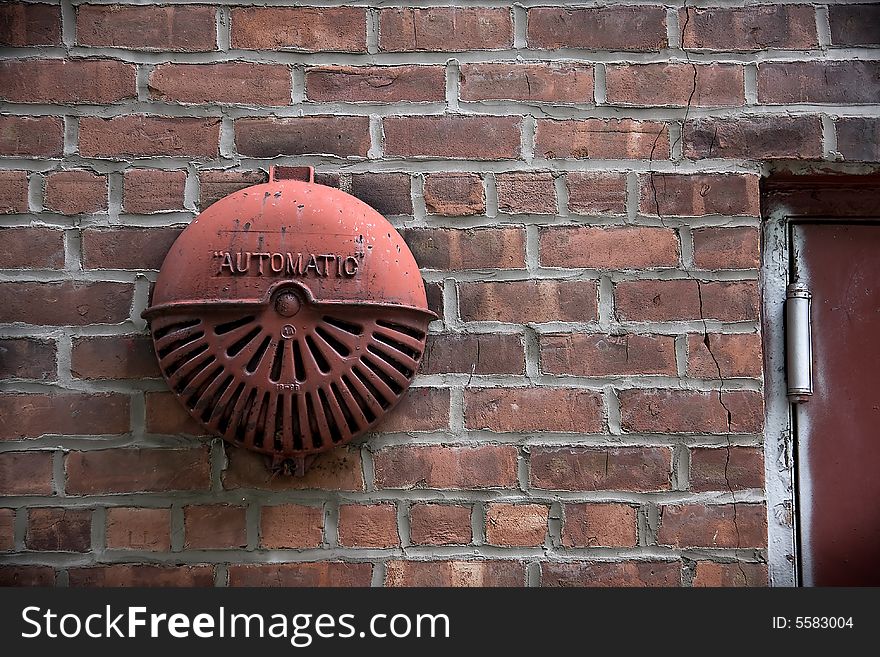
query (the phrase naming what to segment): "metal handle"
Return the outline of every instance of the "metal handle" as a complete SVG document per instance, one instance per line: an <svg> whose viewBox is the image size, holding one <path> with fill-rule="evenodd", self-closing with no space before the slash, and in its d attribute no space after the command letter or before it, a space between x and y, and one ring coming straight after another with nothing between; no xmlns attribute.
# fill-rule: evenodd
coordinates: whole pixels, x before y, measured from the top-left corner
<svg viewBox="0 0 880 657"><path fill-rule="evenodd" d="M802 403L808 401L813 392L811 322L811 294L803 285L789 285L786 292L785 313L787 393L791 403Z"/></svg>

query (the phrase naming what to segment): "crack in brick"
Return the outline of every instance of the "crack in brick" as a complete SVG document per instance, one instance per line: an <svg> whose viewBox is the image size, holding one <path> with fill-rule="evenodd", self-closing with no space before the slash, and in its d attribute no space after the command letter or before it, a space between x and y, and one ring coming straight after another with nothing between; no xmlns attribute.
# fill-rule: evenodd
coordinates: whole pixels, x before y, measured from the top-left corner
<svg viewBox="0 0 880 657"><path fill-rule="evenodd" d="M699 318L703 326L703 342L716 368L720 384L718 390L718 400L726 414L727 430L725 434L726 444L726 455L724 473L725 481L732 500L734 529L736 536L736 550L741 548L741 540L737 514L738 510L736 496L729 478L729 467L732 445L731 439L732 425L732 414L723 397L723 391L725 383L720 364L712 350L707 323L704 313L702 294L702 281L683 265L682 269L687 278L696 282L699 307ZM685 36L689 21L687 1L683 5L685 19L680 31L681 49L687 61L693 67L693 80L691 89L682 119L682 127L676 139L670 147L670 156L674 152L675 146L682 141L685 127L697 88L698 80L698 71L696 65L690 59L690 54L684 46ZM656 214L662 226L670 228L661 212L653 167L654 154L662 129L654 141L649 158L649 177ZM736 563L743 580L743 584L747 584L747 578L740 560L737 556Z"/></svg>

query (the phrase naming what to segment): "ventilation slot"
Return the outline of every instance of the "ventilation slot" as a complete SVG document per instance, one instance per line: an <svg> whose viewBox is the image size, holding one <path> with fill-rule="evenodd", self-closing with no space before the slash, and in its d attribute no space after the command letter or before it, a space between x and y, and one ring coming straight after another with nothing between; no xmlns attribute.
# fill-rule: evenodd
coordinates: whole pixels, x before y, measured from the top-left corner
<svg viewBox="0 0 880 657"><path fill-rule="evenodd" d="M331 441L335 443L339 442L342 438L342 432L337 422L337 414L341 414L341 410L336 406L332 406L324 389L321 387L318 391L319 398L321 403L328 427Z"/></svg>
<svg viewBox="0 0 880 657"><path fill-rule="evenodd" d="M294 362L294 370L297 381L304 382L307 378L300 346L299 341L294 340L292 350Z"/></svg>
<svg viewBox="0 0 880 657"><path fill-rule="evenodd" d="M281 374L283 362L285 346L285 341L282 340L278 342L275 353L269 378L273 382L278 382Z"/></svg>
<svg viewBox="0 0 880 657"><path fill-rule="evenodd" d="M330 316L324 316L323 320L332 326L333 326L352 335L359 336L363 333L363 326L356 324Z"/></svg>
<svg viewBox="0 0 880 657"><path fill-rule="evenodd" d="M376 341L394 349L404 354L413 360L418 361L421 356L421 352L412 347L381 333L374 332L372 337Z"/></svg>
<svg viewBox="0 0 880 657"><path fill-rule="evenodd" d="M267 415L270 403L269 396L269 392L265 392L260 405L260 410L255 422L253 444L256 447L262 447L265 439Z"/></svg>
<svg viewBox="0 0 880 657"><path fill-rule="evenodd" d="M248 426L248 420L251 414L257 394L256 388L252 388L249 393L243 406L240 410L237 418L235 435L235 439L240 442L245 442Z"/></svg>
<svg viewBox="0 0 880 657"><path fill-rule="evenodd" d="M240 382L237 386L226 404L222 408L218 425L219 432L226 433L229 428L230 421L235 408L238 404L240 398L245 386L244 382Z"/></svg>
<svg viewBox="0 0 880 657"><path fill-rule="evenodd" d="M355 375L366 388L370 395L376 400L383 410L387 409L390 405L389 401L381 394L374 383L368 375L364 373L362 369L356 366L355 366L352 371Z"/></svg>
<svg viewBox="0 0 880 657"><path fill-rule="evenodd" d="M173 339L163 341L161 345L157 341L157 353L160 359L164 359L176 350L184 347L203 338L205 334L200 330L191 330L189 331L184 331L179 334L170 335L166 337Z"/></svg>
<svg viewBox="0 0 880 657"><path fill-rule="evenodd" d="M417 328L402 324L381 319L377 319L376 323L378 326L389 329L408 336L420 341L425 338L425 333Z"/></svg>
<svg viewBox="0 0 880 657"><path fill-rule="evenodd" d="M313 445L316 448L320 447L323 443L317 420L317 418L311 394L307 393L305 397L307 413L309 428Z"/></svg>
<svg viewBox="0 0 880 657"><path fill-rule="evenodd" d="M351 433L354 434L359 429L359 425L352 414L347 402L341 393L336 383L332 382L330 388L337 402L344 419Z"/></svg>
<svg viewBox="0 0 880 657"><path fill-rule="evenodd" d="M351 350L344 344L328 333L324 328L319 325L315 329L316 334L327 343L329 347L342 357L347 357L351 354Z"/></svg>
<svg viewBox="0 0 880 657"><path fill-rule="evenodd" d="M271 343L271 336L266 336L253 355L247 364L245 369L249 373L254 373L258 368L260 363Z"/></svg>
<svg viewBox="0 0 880 657"><path fill-rule="evenodd" d="M201 324L201 319L193 319L169 324L155 329L154 334L154 340L159 341L172 333L183 331L190 328L195 327Z"/></svg>
<svg viewBox="0 0 880 657"><path fill-rule="evenodd" d="M284 410L284 404L285 396L281 395L277 397L274 427L274 442L273 446L275 451L279 452L283 449L284 423L284 419L285 415Z"/></svg>
<svg viewBox="0 0 880 657"><path fill-rule="evenodd" d="M253 322L256 318L253 316L247 316L242 318L217 325L214 329L214 333L217 335L222 335Z"/></svg>
<svg viewBox="0 0 880 657"><path fill-rule="evenodd" d="M389 354L373 345L368 345L367 349L372 354L389 364L401 374L409 379L411 379L414 375L413 370L401 363Z"/></svg>
<svg viewBox="0 0 880 657"><path fill-rule="evenodd" d="M370 358L366 356L362 356L360 361L385 383L395 396L400 395L404 388Z"/></svg>
<svg viewBox="0 0 880 657"><path fill-rule="evenodd" d="M314 358L317 365L320 371L325 374L330 372L330 366L323 354L313 340L309 334L305 339L308 348Z"/></svg>
<svg viewBox="0 0 880 657"><path fill-rule="evenodd" d="M218 403L233 381L233 375L228 375L220 384L213 393L209 395L205 395L202 400L204 403L200 405L202 409L201 418L203 422L208 423L218 407ZM221 374L223 370L221 366L220 370Z"/></svg>
<svg viewBox="0 0 880 657"><path fill-rule="evenodd" d="M230 346L226 352L227 356L234 358L251 342L258 336L262 329L258 326L252 329L245 335Z"/></svg>
<svg viewBox="0 0 880 657"><path fill-rule="evenodd" d="M368 423L372 423L376 418L376 416L354 385L347 376L343 376L342 381L351 394L353 399L361 412L366 419Z"/></svg>

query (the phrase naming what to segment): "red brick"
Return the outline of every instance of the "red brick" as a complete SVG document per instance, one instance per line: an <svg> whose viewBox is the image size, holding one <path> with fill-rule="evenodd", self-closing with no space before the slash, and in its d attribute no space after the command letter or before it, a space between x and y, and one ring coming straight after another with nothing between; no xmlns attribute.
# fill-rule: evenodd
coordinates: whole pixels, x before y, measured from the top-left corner
<svg viewBox="0 0 880 657"><path fill-rule="evenodd" d="M235 192L250 186L267 182L267 176L263 172L208 170L199 172L200 190L199 207L204 210L214 203Z"/></svg>
<svg viewBox="0 0 880 657"><path fill-rule="evenodd" d="M623 431L649 433L758 433L763 429L763 399L760 393L740 390L722 392L719 399L719 391L663 390L624 390L619 392L621 420Z"/></svg>
<svg viewBox="0 0 880 657"><path fill-rule="evenodd" d="M424 281L428 308L437 315L441 321L444 317L444 300L443 283L439 282L428 282Z"/></svg>
<svg viewBox="0 0 880 657"><path fill-rule="evenodd" d="M434 51L451 52L471 50L494 50L507 48L513 45L513 29L511 11L506 8L484 8L432 7L428 8L390 8L380 10L379 43L381 51Z"/></svg>
<svg viewBox="0 0 880 657"><path fill-rule="evenodd" d="M216 9L211 6L185 5L151 6L98 5L85 4L77 6L76 37L79 45L119 47L129 49L172 51L208 51L216 49Z"/></svg>
<svg viewBox="0 0 880 657"><path fill-rule="evenodd" d="M391 447L374 453L376 485L380 488L482 489L487 488L513 488L517 486L517 447L510 445L487 445L475 447L420 446Z"/></svg>
<svg viewBox="0 0 880 657"><path fill-rule="evenodd" d="M96 229L84 230L82 234L83 266L87 269L136 269L159 270L173 243L181 233L181 228L144 228Z"/></svg>
<svg viewBox="0 0 880 657"><path fill-rule="evenodd" d="M46 209L72 215L95 212L107 209L107 177L84 170L68 170L49 174L46 183L46 192L45 205Z"/></svg>
<svg viewBox="0 0 880 657"><path fill-rule="evenodd" d="M846 160L874 162L880 160L880 119L860 117L839 118L835 123L837 135L837 149Z"/></svg>
<svg viewBox="0 0 880 657"><path fill-rule="evenodd" d="M376 102L381 103L445 101L445 68L441 66L428 66L410 65L406 66L325 66L307 69L305 77L306 96L308 100L320 102Z"/></svg>
<svg viewBox="0 0 880 657"><path fill-rule="evenodd" d="M0 228L0 260L3 264L3 269L61 269L65 262L63 231L39 227L25 227L21 228Z"/></svg>
<svg viewBox="0 0 880 657"><path fill-rule="evenodd" d="M410 389L405 396L399 403L377 426L373 431L380 432L409 432L446 430L449 425L449 390L440 388L426 388L421 387Z"/></svg>
<svg viewBox="0 0 880 657"><path fill-rule="evenodd" d="M536 323L558 321L586 322L595 320L597 316L596 281L535 280L527 281L460 283L460 312L462 321L496 321L518 323Z"/></svg>
<svg viewBox="0 0 880 657"><path fill-rule="evenodd" d="M0 62L0 99L17 103L88 103L105 104L136 97L135 75L136 69L134 65L115 60L89 59L20 59Z"/></svg>
<svg viewBox="0 0 880 657"><path fill-rule="evenodd" d="M758 68L758 102L765 104L817 103L854 104L874 104L877 99L877 90L880 85L880 61L815 61L772 63L761 63Z"/></svg>
<svg viewBox="0 0 880 657"><path fill-rule="evenodd" d="M215 157L219 156L219 135L220 119L215 117L199 118L151 116L139 114L128 114L107 119L86 117L80 119L80 154L86 157L162 156Z"/></svg>
<svg viewBox="0 0 880 657"><path fill-rule="evenodd" d="M319 548L323 540L324 518L323 508L319 506L306 506L295 504L284 504L272 506L263 506L261 513L260 545L264 548L271 549L292 549Z"/></svg>
<svg viewBox="0 0 880 657"><path fill-rule="evenodd" d="M25 171L0 171L0 214L19 214L28 212L28 173ZM4 237L8 234L4 231ZM6 263L5 257L2 262Z"/></svg>
<svg viewBox="0 0 880 657"><path fill-rule="evenodd" d="M673 336L628 334L622 335L590 334L566 334L540 335L541 370L547 374L601 377L651 374L673 376L677 374Z"/></svg>
<svg viewBox="0 0 880 657"><path fill-rule="evenodd" d="M366 52L366 12L364 8L347 7L238 7L232 9L232 27L231 31L232 47L237 48L267 50L332 51Z"/></svg>
<svg viewBox="0 0 880 657"><path fill-rule="evenodd" d="M238 150L241 154L254 157L274 157L278 155L295 155L318 154L365 157L370 147L369 116L309 116L290 118L244 118L235 120L235 139Z"/></svg>
<svg viewBox="0 0 880 657"><path fill-rule="evenodd" d="M53 568L48 566L35 566L5 565L0 567L0 586L33 586L48 587L55 585L55 572Z"/></svg>
<svg viewBox="0 0 880 657"><path fill-rule="evenodd" d="M568 206L571 213L582 215L626 214L626 174L620 173L571 172L566 175L566 181L569 197Z"/></svg>
<svg viewBox="0 0 880 657"><path fill-rule="evenodd" d="M640 209L641 213L665 216L743 215L756 217L760 215L758 176L749 174L654 174L650 176L643 176L641 182Z"/></svg>
<svg viewBox="0 0 880 657"><path fill-rule="evenodd" d="M688 8L679 10L679 23L681 27L682 43L684 48L727 51L754 51L770 49L808 49L818 47L815 8L809 5L763 5L737 8Z"/></svg>
<svg viewBox="0 0 880 657"><path fill-rule="evenodd" d="M170 531L171 527L171 520L170 509L156 508L141 508L120 507L106 509L106 545L107 549L126 550L169 551L171 547Z"/></svg>
<svg viewBox="0 0 880 657"><path fill-rule="evenodd" d="M725 64L697 65L685 63L658 63L639 65L615 65L606 67L606 89L607 103L618 105L653 106L686 106L699 107L740 106L744 104L744 75L742 66Z"/></svg>
<svg viewBox="0 0 880 657"><path fill-rule="evenodd" d="M15 510L7 508L0 508L0 551L9 551L14 549L15 545L14 534Z"/></svg>
<svg viewBox="0 0 880 657"><path fill-rule="evenodd" d="M426 374L451 373L484 374L524 374L524 351L522 339L519 335L495 334L448 333L446 334L433 334L428 336L420 371Z"/></svg>
<svg viewBox="0 0 880 657"><path fill-rule="evenodd" d="M386 565L385 586L394 587L522 587L525 583L525 575L523 563L517 561L497 560L474 560L472 561L389 561Z"/></svg>
<svg viewBox="0 0 880 657"><path fill-rule="evenodd" d="M488 543L493 545L526 547L531 546L542 546L547 538L549 509L546 505L536 504L516 504L490 503L487 508L486 517L486 538Z"/></svg>
<svg viewBox="0 0 880 657"><path fill-rule="evenodd" d="M132 285L125 283L97 282L66 282L4 282L0 289L0 306L5 307L5 321L41 325L70 325L79 326L91 324L117 324L129 319L132 296Z"/></svg>
<svg viewBox="0 0 880 657"><path fill-rule="evenodd" d="M369 587L371 582L373 564L369 563L352 563L333 561L324 561L313 563L290 563L255 565L234 564L228 567L229 587Z"/></svg>
<svg viewBox="0 0 880 657"><path fill-rule="evenodd" d="M52 481L53 473L53 453L46 451L32 451L28 452L0 452L0 495L51 495L53 491Z"/></svg>
<svg viewBox="0 0 880 657"><path fill-rule="evenodd" d="M465 390L465 426L470 429L485 429L494 431L599 433L605 429L602 396L595 392L576 389L535 387L531 388L490 388Z"/></svg>
<svg viewBox="0 0 880 657"><path fill-rule="evenodd" d="M246 508L242 506L235 506L220 504L213 505L189 506L184 507L185 542L184 547L188 549L209 549L242 548L247 546L247 533L245 525Z"/></svg>
<svg viewBox="0 0 880 657"><path fill-rule="evenodd" d="M273 474L270 469L266 468L265 457L237 447L228 447L227 452L228 465L223 475L223 483L225 489L248 489L281 491L314 489L319 490L364 491L364 485L360 453L357 448L345 449L339 448L320 454L303 477L280 477Z"/></svg>
<svg viewBox="0 0 880 657"><path fill-rule="evenodd" d="M145 392L146 417L145 422L145 429L149 433L172 435L193 435L198 436L205 435L206 431L199 422L192 418L172 392L161 391Z"/></svg>
<svg viewBox="0 0 880 657"><path fill-rule="evenodd" d="M880 6L873 4L833 5L828 6L831 37L831 43L836 46L880 46Z"/></svg>
<svg viewBox="0 0 880 657"><path fill-rule="evenodd" d="M680 279L659 281L644 280L619 282L615 287L615 308L618 319L630 321L668 321L706 319L713 319L730 322L756 320L758 316L758 291L754 281L731 282L702 282Z"/></svg>
<svg viewBox="0 0 880 657"><path fill-rule="evenodd" d="M702 561L696 563L696 570L693 582L693 587L763 587L768 585L768 572L766 564L746 563L717 563Z"/></svg>
<svg viewBox="0 0 880 657"><path fill-rule="evenodd" d="M66 492L71 495L141 492L162 492L176 490L207 490L210 484L208 452L204 447L169 449L123 448L69 453L66 462L67 481Z"/></svg>
<svg viewBox="0 0 880 657"><path fill-rule="evenodd" d="M674 230L664 228L644 227L553 227L540 230L540 263L545 266L566 268L579 267L599 269L628 269L674 267L679 265L679 252L678 239Z"/></svg>
<svg viewBox="0 0 880 657"><path fill-rule="evenodd" d="M69 569L69 583L71 587L194 587L214 587L214 574L213 567L208 565L176 566L129 564L115 564L90 567L73 568Z"/></svg>
<svg viewBox="0 0 880 657"><path fill-rule="evenodd" d="M694 504L661 506L660 511L660 525L658 533L658 544L679 547L735 548L758 548L767 546L767 525L766 510L763 504L740 504L708 505Z"/></svg>
<svg viewBox="0 0 880 657"><path fill-rule="evenodd" d="M186 178L186 171L167 171L147 169L132 169L125 172L123 186L123 208L125 212L141 214L183 209Z"/></svg>
<svg viewBox="0 0 880 657"><path fill-rule="evenodd" d="M495 100L518 100L528 102L571 103L593 103L593 70L590 65L574 62L542 62L533 64L513 63L485 63L463 64L460 70L461 100L468 101Z"/></svg>
<svg viewBox="0 0 880 657"><path fill-rule="evenodd" d="M73 338L71 372L75 377L83 379L126 379L157 378L161 376L152 344L152 340L145 336L102 336Z"/></svg>
<svg viewBox="0 0 880 657"><path fill-rule="evenodd" d="M671 587L680 585L680 562L628 561L626 562L546 562L541 564L542 574L542 587Z"/></svg>
<svg viewBox="0 0 880 657"><path fill-rule="evenodd" d="M10 2L0 5L0 46L15 47L62 45L61 36L61 9L60 5L24 2Z"/></svg>
<svg viewBox="0 0 880 657"><path fill-rule="evenodd" d="M64 138L64 125L61 117L33 117L0 115L0 155L34 157L57 157L62 155Z"/></svg>
<svg viewBox="0 0 880 657"><path fill-rule="evenodd" d="M657 447L607 448L603 449L538 447L531 449L530 485L538 489L591 491L599 490L652 491L670 490L670 479L672 471L671 451L667 448Z"/></svg>
<svg viewBox="0 0 880 657"><path fill-rule="evenodd" d="M88 552L91 546L91 530L92 510L86 509L56 508L34 508L28 510L28 522L26 538L26 545L29 550L43 551Z"/></svg>
<svg viewBox="0 0 880 657"><path fill-rule="evenodd" d="M0 379L34 379L46 381L57 379L56 350L56 343L52 340L47 340L31 338L0 338Z"/></svg>
<svg viewBox="0 0 880 657"><path fill-rule="evenodd" d="M421 267L427 269L450 270L491 268L516 269L525 268L525 231L519 227L510 228L477 228L464 230L441 228L405 228L400 231Z"/></svg>
<svg viewBox="0 0 880 657"><path fill-rule="evenodd" d="M764 489L764 457L762 448L738 447L726 448L695 448L691 450L690 465L690 490L698 492L709 491L720 491L752 489Z"/></svg>
<svg viewBox="0 0 880 657"><path fill-rule="evenodd" d="M824 155L821 118L817 116L761 116L759 117L709 118L689 121L685 124L683 140L685 156L693 159L714 158L753 159L757 160L780 159L819 159Z"/></svg>
<svg viewBox="0 0 880 657"><path fill-rule="evenodd" d="M748 226L728 228L705 228L693 230L694 254L694 261L698 268L711 270L724 269L757 269L759 265L759 228Z"/></svg>
<svg viewBox="0 0 880 657"><path fill-rule="evenodd" d="M565 504L565 520L562 531L562 544L566 547L633 547L637 545L637 508L626 504L600 504L587 503L583 504Z"/></svg>
<svg viewBox="0 0 880 657"><path fill-rule="evenodd" d="M479 174L461 173L436 173L425 176L423 193L427 211L432 214L447 216L464 216L485 213L485 197L482 179Z"/></svg>
<svg viewBox="0 0 880 657"><path fill-rule="evenodd" d="M56 394L22 393L3 393L0 400L0 440L16 440L24 438L33 438L48 434L89 435L120 434L129 432L129 396L119 393L94 393L60 392Z"/></svg>
<svg viewBox="0 0 880 657"><path fill-rule="evenodd" d="M339 516L338 537L340 545L348 547L373 548L388 548L398 546L400 542L397 527L397 510L394 504L376 504L370 505L346 504L339 507Z"/></svg>
<svg viewBox="0 0 880 657"><path fill-rule="evenodd" d="M688 350L689 354L688 369L689 376L700 378L714 379L736 377L747 377L760 378L762 373L762 348L760 335L756 333L732 334L688 335ZM707 338L709 342L708 348L706 344Z"/></svg>
<svg viewBox="0 0 880 657"><path fill-rule="evenodd" d="M431 157L479 160L514 159L519 158L521 137L520 132L521 118L510 116L447 116L393 116L384 118L385 154L389 156L418 157Z"/></svg>
<svg viewBox="0 0 880 657"><path fill-rule="evenodd" d="M542 214L557 214L555 182L552 174L548 172L516 172L512 173L497 174L496 181L499 210L504 213L521 214L527 213Z"/></svg>
<svg viewBox="0 0 880 657"><path fill-rule="evenodd" d="M287 66L278 64L261 64L246 62L225 62L213 64L186 64L168 63L157 66L150 75L148 85L151 99L174 103L197 104L241 104L267 106L278 106L289 105L291 101L291 74Z"/></svg>
<svg viewBox="0 0 880 657"><path fill-rule="evenodd" d="M410 508L410 533L412 543L418 545L466 545L472 541L471 515L472 511L470 506L448 504L416 503Z"/></svg>
<svg viewBox="0 0 880 657"><path fill-rule="evenodd" d="M669 156L669 144L668 127L665 123L627 119L591 119L569 120L538 119L536 134L536 156L554 159L641 159L666 160Z"/></svg>
<svg viewBox="0 0 880 657"><path fill-rule="evenodd" d="M667 47L666 12L664 7L625 7L576 8L554 7L538 7L528 9L528 43L530 48L547 49L574 48L596 50L655 51Z"/></svg>
<svg viewBox="0 0 880 657"><path fill-rule="evenodd" d="M352 175L350 193L357 198L366 203L383 215L411 215L413 211L410 176L406 174L396 173L367 173Z"/></svg>

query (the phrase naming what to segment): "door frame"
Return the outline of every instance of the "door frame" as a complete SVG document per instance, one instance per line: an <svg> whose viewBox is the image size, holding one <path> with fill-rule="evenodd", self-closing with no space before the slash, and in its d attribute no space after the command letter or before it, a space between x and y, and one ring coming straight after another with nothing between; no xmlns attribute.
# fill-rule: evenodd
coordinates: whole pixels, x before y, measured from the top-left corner
<svg viewBox="0 0 880 657"><path fill-rule="evenodd" d="M802 584L800 561L800 543L798 530L797 455L795 415L787 396L785 372L785 340L783 319L786 290L792 276L791 243L792 225L803 221L844 222L876 221L880 215L880 174L858 175L807 175L777 174L764 179L761 184L762 224L760 283L762 298L762 336L764 360L765 428L764 434L765 490L768 518L768 566L771 586L798 586Z"/></svg>

